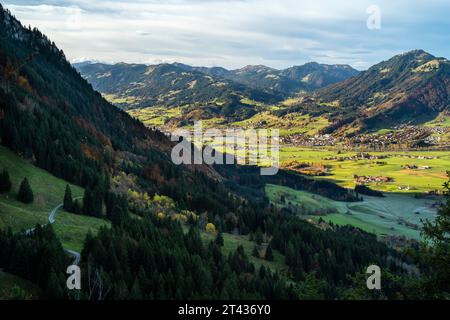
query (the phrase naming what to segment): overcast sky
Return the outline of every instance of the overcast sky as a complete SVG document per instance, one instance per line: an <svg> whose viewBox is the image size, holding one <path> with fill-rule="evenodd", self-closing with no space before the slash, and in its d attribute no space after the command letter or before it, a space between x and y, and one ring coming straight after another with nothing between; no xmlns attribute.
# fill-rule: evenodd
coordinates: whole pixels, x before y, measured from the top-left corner
<svg viewBox="0 0 450 320"><path fill-rule="evenodd" d="M358 69L363 69L399 53L419 48L423 49L435 55L450 58L450 0L368 0L157 0L80 0L44 1L11 0L1 2L24 24L38 27L62 48L71 61L96 60L107 62L133 62L150 64L175 61L193 65L218 66L237 68L250 64L264 64L278 69L311 61L349 64ZM371 29L367 28L368 7L378 5L381 15L381 29Z"/></svg>

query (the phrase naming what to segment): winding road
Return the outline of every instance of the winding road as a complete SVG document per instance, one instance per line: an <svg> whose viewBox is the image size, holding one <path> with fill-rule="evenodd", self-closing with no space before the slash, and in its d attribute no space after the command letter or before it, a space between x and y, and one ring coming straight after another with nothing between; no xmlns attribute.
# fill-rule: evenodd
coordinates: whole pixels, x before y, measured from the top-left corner
<svg viewBox="0 0 450 320"><path fill-rule="evenodd" d="M79 252L74 251L66 248L64 248L65 251L70 254L73 258L73 260L72 264L74 265L78 265L81 257ZM50 212L50 214L48 218L48 222L46 225L55 223L55 215L58 210L62 207L63 207L63 203L62 203L58 205ZM35 230L35 228L30 228L25 231L26 234L29 234ZM74 198L74 200L79 198L83 198L81 197L76 197L78 198Z"/></svg>

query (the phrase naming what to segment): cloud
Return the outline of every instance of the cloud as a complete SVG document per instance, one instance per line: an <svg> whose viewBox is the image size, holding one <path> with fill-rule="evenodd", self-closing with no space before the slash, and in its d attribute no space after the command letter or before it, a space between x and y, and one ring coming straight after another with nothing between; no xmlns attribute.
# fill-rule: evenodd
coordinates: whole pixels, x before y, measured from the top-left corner
<svg viewBox="0 0 450 320"><path fill-rule="evenodd" d="M446 0L411 1L403 0L379 0L377 4L381 10L381 30L368 30L366 26L367 15L366 8L373 4L371 0L351 0L343 1L323 0L161 0L106 0L90 1L86 0L38 1L17 0L7 2L6 6L25 24L37 26L62 48L70 59L89 56L97 60L155 63L159 61L176 61L196 65L217 65L234 68L249 64L263 64L280 68L315 60L324 63L347 63L362 69L398 53L417 48L422 48L436 55L444 56L450 52L449 22L446 15L450 10L450 3Z"/></svg>

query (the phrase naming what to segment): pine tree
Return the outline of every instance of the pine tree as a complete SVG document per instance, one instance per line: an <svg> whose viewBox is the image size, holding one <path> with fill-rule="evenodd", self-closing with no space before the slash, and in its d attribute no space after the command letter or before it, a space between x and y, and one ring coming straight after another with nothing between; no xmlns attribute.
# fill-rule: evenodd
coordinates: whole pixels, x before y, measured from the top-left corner
<svg viewBox="0 0 450 320"><path fill-rule="evenodd" d="M215 242L218 246L222 247L224 245L224 241L223 236L221 232L219 232L215 240Z"/></svg>
<svg viewBox="0 0 450 320"><path fill-rule="evenodd" d="M260 256L259 257L259 252L256 245L255 245L253 249L252 255L255 257L259 258Z"/></svg>
<svg viewBox="0 0 450 320"><path fill-rule="evenodd" d="M85 215L92 215L92 206L93 198L91 189L89 187L85 189L83 200L83 204L82 213Z"/></svg>
<svg viewBox="0 0 450 320"><path fill-rule="evenodd" d="M130 296L131 299L134 300L142 300L142 293L139 282L136 278L134 282L134 283L131 289Z"/></svg>
<svg viewBox="0 0 450 320"><path fill-rule="evenodd" d="M33 192L27 178L24 178L24 179L21 183L19 190L18 196L18 200L24 203L30 203L34 201L34 197Z"/></svg>
<svg viewBox="0 0 450 320"><path fill-rule="evenodd" d="M273 254L271 246L269 245L266 250L265 259L269 261L273 261Z"/></svg>
<svg viewBox="0 0 450 320"><path fill-rule="evenodd" d="M74 207L72 195L71 190L69 185L67 184L65 191L63 206L65 211L69 212L73 212L73 207Z"/></svg>
<svg viewBox="0 0 450 320"><path fill-rule="evenodd" d="M81 214L82 212L81 206L78 200L77 199L73 201L72 212L76 214Z"/></svg>
<svg viewBox="0 0 450 320"><path fill-rule="evenodd" d="M120 206L116 205L112 210L110 217L111 222L115 225L119 225L124 221L125 221L128 215L127 214Z"/></svg>
<svg viewBox="0 0 450 320"><path fill-rule="evenodd" d="M83 201L83 214L97 217L101 217L102 216L102 212L103 198L101 191L98 187L92 189L88 187L85 190Z"/></svg>
<svg viewBox="0 0 450 320"><path fill-rule="evenodd" d="M45 291L45 295L46 299L53 300L58 300L64 298L64 290L62 287L61 282L56 274L53 269L50 271L50 275L48 281L47 287Z"/></svg>
<svg viewBox="0 0 450 320"><path fill-rule="evenodd" d="M263 241L263 235L260 229L258 228L257 232L256 230L255 238L255 242L259 245L261 245Z"/></svg>
<svg viewBox="0 0 450 320"><path fill-rule="evenodd" d="M9 174L7 170L8 169L4 169L2 173L0 175L0 193L6 193L10 191L12 186L12 185Z"/></svg>

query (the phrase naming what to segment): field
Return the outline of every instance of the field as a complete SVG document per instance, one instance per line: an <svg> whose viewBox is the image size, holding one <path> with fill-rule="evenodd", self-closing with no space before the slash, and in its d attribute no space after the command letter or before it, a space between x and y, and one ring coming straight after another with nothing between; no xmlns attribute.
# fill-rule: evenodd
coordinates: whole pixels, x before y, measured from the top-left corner
<svg viewBox="0 0 450 320"><path fill-rule="evenodd" d="M12 227L13 231L18 231L32 227L38 224L47 224L49 214L53 208L62 203L67 182L54 176L47 172L34 166L17 156L9 150L0 146L0 170L7 168L9 172L13 186L12 191L6 194L0 195L0 228ZM78 251L81 247L85 236L89 230L96 232L100 226L109 224L105 220L62 212L64 210L59 210L55 216L56 220L53 226L64 247ZM25 177L27 177L33 190L35 201L31 204L24 204L16 200L16 194L21 181ZM75 185L71 185L72 195L78 197L83 195L83 189Z"/></svg>
<svg viewBox="0 0 450 320"><path fill-rule="evenodd" d="M435 204L440 200L437 196L422 198L416 198L410 194L392 193L386 193L384 198L363 196L364 201L360 202L339 202L307 192L296 190L286 187L267 184L266 187L266 193L272 203L280 207L289 207L295 212L302 213L307 212L306 218L318 219L320 217L325 220L341 225L351 224L364 230L379 235L389 235L404 236L415 239L420 239L420 235L421 219L434 219L436 212ZM283 195L284 202L281 200Z"/></svg>
<svg viewBox="0 0 450 320"><path fill-rule="evenodd" d="M319 149L310 149L295 147L282 147L280 151L280 159L282 166L286 166L293 160L304 162L329 166L329 175L325 176L315 177L318 179L327 179L345 187L354 188L355 184L354 175L374 176L372 177L381 176L392 177L394 181L385 183L378 183L372 182L368 184L371 188L386 192L419 193L442 190L443 183L447 180L446 175L446 171L450 169L450 153L445 151L372 152L368 153L380 159L346 160L342 160L337 159L327 160L323 159L333 157L342 158L355 156L356 152L343 152L339 153L335 150ZM419 169L410 169L406 166L416 165Z"/></svg>
<svg viewBox="0 0 450 320"><path fill-rule="evenodd" d="M257 129L261 128L268 129L278 129L280 137L295 134L299 134L314 135L318 133L320 129L326 127L329 123L327 119L323 117L316 117L312 118L308 115L304 115L297 113L291 113L283 117L282 118L272 114L268 111L257 113L257 114L250 118L243 121L231 123L230 126L232 127L245 128L243 129L253 128Z"/></svg>
<svg viewBox="0 0 450 320"><path fill-rule="evenodd" d="M137 118L146 125L150 127L157 126L161 126L165 124L168 119L181 116L181 108L172 108L168 109L167 107L157 107L155 106L153 107L129 110L128 112L131 116Z"/></svg>
<svg viewBox="0 0 450 320"><path fill-rule="evenodd" d="M139 97L131 96L120 96L113 94L102 94L105 99L111 103L118 106L127 106L131 107L136 105L139 104L139 103L141 99Z"/></svg>
<svg viewBox="0 0 450 320"><path fill-rule="evenodd" d="M284 108L281 106L272 106L262 105L244 98L242 102L259 107L259 112L247 119L241 121L229 122L225 117L211 117L201 120L204 128L214 128L223 129L227 128L258 129L279 129L280 137L295 134L315 135L323 128L327 126L330 122L324 117L313 117L294 112L282 117L272 114L271 111ZM178 127L182 127L186 129L192 128L192 120L188 123L180 122L183 117L183 109L185 106L174 107L158 106L145 107L147 108L131 109L127 111L131 116L138 119L146 125L150 127L158 127L168 129L174 129ZM177 118L177 120L169 126L167 126L168 120ZM197 110L189 114L193 115L195 114L200 115L201 111ZM115 104L119 104L124 101L117 102L116 100Z"/></svg>
<svg viewBox="0 0 450 320"><path fill-rule="evenodd" d="M85 237L90 230L93 234L103 226L110 226L110 222L102 219L80 215L72 214L61 210L57 212L53 226L56 234L62 243L64 248L76 251L81 252Z"/></svg>

